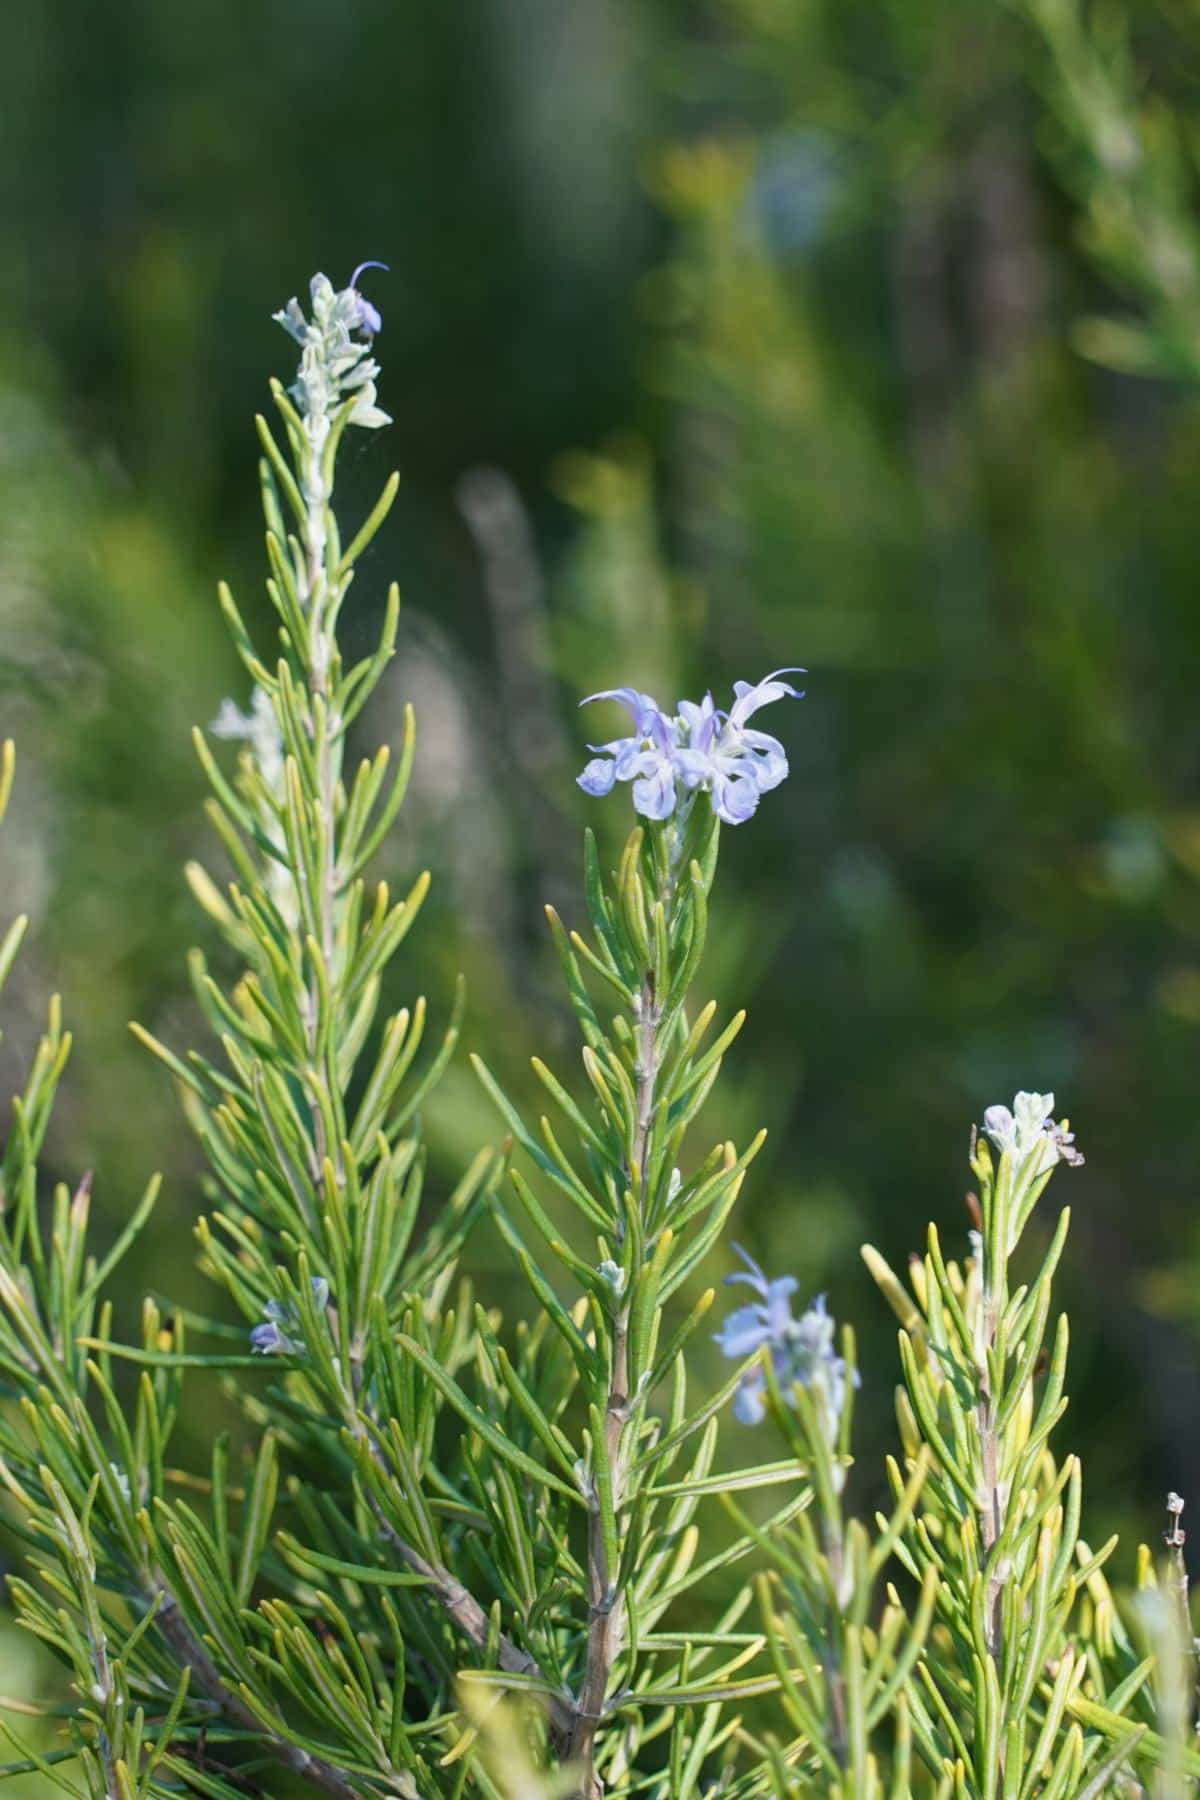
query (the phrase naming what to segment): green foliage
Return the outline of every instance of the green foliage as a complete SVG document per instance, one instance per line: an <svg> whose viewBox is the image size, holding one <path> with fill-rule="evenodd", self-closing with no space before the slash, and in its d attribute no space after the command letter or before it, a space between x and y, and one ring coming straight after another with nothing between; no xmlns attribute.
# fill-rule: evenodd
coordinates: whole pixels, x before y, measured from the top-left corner
<svg viewBox="0 0 1200 1800"><path fill-rule="evenodd" d="M852 1381L833 1436L812 1389L760 1364L782 1457L741 1468L721 1454L720 1416L746 1374L706 1378L707 1273L761 1139L696 1147L696 1127L744 1018L692 1000L694 983L751 982L793 875L755 854L750 906L729 893L703 965L718 840L708 814L634 832L614 868L588 838L583 935L549 912L585 1078L517 1066L540 1021L501 995L480 1077L511 1138L478 1153L461 1097L440 1114L456 1177L428 1180L428 1124L457 1047L462 1002L431 1049L425 999L396 1001L394 961L428 895L423 875L397 900L373 867L392 839L413 764L415 734L356 763L351 747L397 642L398 594L389 590L373 650L344 664L344 602L397 493L394 476L343 542L333 505L337 450L348 427L383 422L358 388L314 409L311 386L259 425L273 640L223 591L222 610L254 692L237 766L199 739L225 870L187 874L223 947L191 962L195 1001L220 1049L187 1054L140 1032L173 1074L210 1171L199 1263L218 1291L211 1317L147 1304L133 1344L116 1331L154 1184L104 1254L88 1246L89 1186L55 1183L49 1108L70 1047L56 1003L17 1106L0 1176L0 1455L25 1571L11 1586L21 1620L62 1662L69 1695L12 1766L75 1792L239 1795L303 1779L336 1795L763 1796L1181 1796L1195 1790L1194 1656L1177 1524L1163 1571L1141 1553L1134 1603L1116 1599L1085 1537L1080 1461L1051 1447L1065 1408L1066 1323L1050 1323L1066 1215L1047 1241L1037 1211L1047 1171L975 1144L979 1247L956 1264L932 1231L910 1295L875 1252L867 1260L902 1323L899 1440L887 1512L856 1517L847 1494L873 1482L851 1459ZM646 458L574 459L561 483L589 524L555 622L568 672L634 653L669 674L678 617L741 641L756 588L755 629L795 631L794 569L832 568L840 592L804 614L830 665L861 681L862 784L846 811L885 846L876 865L843 863L823 902L845 928L805 925L798 940L825 969L804 1040L862 1085L829 1113L828 1137L843 1156L846 1114L888 1180L913 1121L929 1118L928 994L955 1059L981 1016L1020 1037L1012 974L1038 998L1070 967L1100 1043L1076 888L1122 918L1196 852L1115 682L1092 592L1123 554L1119 483L1046 390L1007 379L1034 338L995 269L1023 246L1018 205L977 268L978 364L947 349L954 333L928 281L974 178L1019 196L1023 164L1003 147L963 157L978 93L943 70L974 67L976 8L880 9L870 45L839 58L837 20L750 0L720 13L754 92L738 143L701 140L660 159L655 181L678 234L647 299L661 336L653 371L677 423L687 582L664 579ZM1102 28L1070 0L1029 0L1051 57L1052 151L1084 206L1088 252L1148 318L1083 327L1081 345L1116 368L1192 377L1197 365L1196 252L1188 139L1167 108L1144 105L1120 20ZM831 184L840 251L862 226L863 189L894 196L889 245L915 467L889 444L869 330L842 368L821 351L834 314L839 348L856 328L836 297L879 285L872 248L846 273L779 252L758 208L788 129L818 114L836 167L854 140L860 179ZM920 930L911 895L927 872L910 821L941 811L956 760L985 787L956 837L979 894L975 937L958 948ZM801 1058L795 989L763 996L758 1092L725 1098L744 1119ZM1036 809L1052 765L1094 834L1131 807L1129 830L1053 862ZM899 724L870 676L947 656L957 673L923 725ZM484 1217L511 1254L510 1316L475 1296L458 1265ZM791 1242L796 1177L777 1164L764 1231ZM1054 586L1055 603L1013 629L1004 604L1029 579ZM1019 499L1018 578L990 516ZM221 1387L243 1417L232 1438L204 1431ZM1162 976L1163 1009L1188 1019L1187 968ZM688 89L710 101L725 79L700 50ZM446 914L418 935L436 982ZM1020 898L1014 898L1007 817L1021 821ZM1058 596L1064 537L1087 566ZM1034 441L1036 492L1007 485ZM1 982L26 930L21 919L0 941ZM1011 104L1001 55L989 110ZM320 293L336 354L340 302ZM209 1434L208 1465L174 1466ZM9 747L0 760L0 813L13 779ZM370 380L358 345L339 374ZM942 379L968 399L930 407ZM1137 1169L1161 1139L1138 1130ZM529 1109L540 1084L556 1122ZM1100 1516L1132 1501L1102 1491Z"/></svg>
<svg viewBox="0 0 1200 1800"><path fill-rule="evenodd" d="M388 372L396 428L339 467L349 538L393 459L405 481L347 604L347 657L375 638L391 572L406 591L398 659L373 702L374 738L400 744L400 700L421 700L421 745L404 817L376 867L400 895L424 866L435 878L385 1011L423 987L441 1018L454 968L468 974L471 1040L524 1111L537 1104L530 1054L549 1058L563 1026L536 902L550 897L573 923L572 699L633 669L679 690L742 662L812 664L802 779L755 829L753 854L725 860L705 989L754 1019L714 1105L739 1143L769 1123L744 1241L849 1309L855 1244L867 1235L901 1267L934 1192L946 1191L961 1123L1016 1073L1070 1093L1094 1152L1060 1285L1072 1316L1072 1425L1109 1524L1149 1532L1163 1481L1195 1492L1193 1180L1200 1144L1191 1093L1197 995L1193 725L1196 414L1185 392L1111 377L1072 353L1073 321L1125 310L1078 236L1069 136L1047 116L1054 71L1019 10L982 0L762 0L551 7L553 26L517 30L510 9L364 4L330 42L287 8L208 0L200 33L186 11L131 9L82 53L64 0L45 0L0 71L10 143L0 353L3 416L0 730L20 739L23 774L0 860L1 910L38 919L9 989L3 1089L15 1089L46 988L61 987L85 1045L48 1137L47 1180L95 1167L102 1245L151 1165L164 1168L164 1196L123 1277L207 1310L195 1270L163 1280L197 1209L195 1144L172 1120L173 1093L124 1028L133 1016L174 1047L204 1044L181 953L196 931L178 864L208 854L185 727L210 717L235 665L207 592L214 567L232 575L248 628L269 651L273 614L258 592L257 441L244 416L271 353L261 299L320 253L391 257ZM459 476L483 458L504 470L533 552L526 597L548 730L524 749L511 728L504 615L453 507ZM1173 4L1090 15L1093 51L1127 35L1137 102L1189 104L1195 18ZM424 1137L436 1192L490 1128L486 1100L457 1061L425 1105ZM854 1308L867 1383L858 1408L859 1455L874 1469L891 1431L878 1370L891 1354L879 1314ZM519 1307L520 1276L488 1266L488 1300ZM184 1412L176 1459L203 1455L198 1409ZM711 1383L712 1348L698 1341L696 1379Z"/></svg>
<svg viewBox="0 0 1200 1800"><path fill-rule="evenodd" d="M1118 289L1141 306L1144 317L1089 319L1078 327L1077 340L1086 354L1129 373L1195 381L1200 371L1200 237L1195 218L1196 176L1194 147L1183 115L1141 89L1128 21L1120 15L1073 0L1020 0L1051 54L1045 80L1054 119L1056 157L1080 201L1085 246Z"/></svg>
<svg viewBox="0 0 1200 1800"><path fill-rule="evenodd" d="M910 1696L913 1735L930 1767L945 1772L946 1791L975 1796L1100 1793L1126 1758L1156 1749L1145 1729L1129 1730L1121 1716L1149 1670L1113 1673L1113 1645L1099 1624L1100 1570L1116 1546L1113 1538L1094 1555L1080 1536L1082 1488L1078 1458L1056 1462L1049 1441L1066 1408L1067 1319L1061 1314L1048 1343L1052 1279L1066 1240L1069 1215L1065 1208L1036 1276L1014 1286L1009 1269L1054 1166L1040 1154L1005 1148L997 1165L986 1139L977 1141L973 1157L980 1223L977 1251L964 1266L944 1260L936 1228L930 1227L928 1255L913 1271L914 1302L875 1252L866 1253L877 1279L901 1317L900 1351L905 1380L897 1413L907 1456L933 1453L931 1471L897 1541L897 1555L914 1578L935 1583L937 1619ZM890 1465L892 1486L900 1488L900 1469Z"/></svg>
<svg viewBox="0 0 1200 1800"><path fill-rule="evenodd" d="M811 1395L799 1385L785 1402L772 1373L768 1375L771 1413L803 1467L809 1468L817 1518L806 1508L795 1527L771 1534L749 1527L772 1568L772 1576L759 1579L760 1600L780 1689L780 1709L795 1736L790 1743L767 1742L761 1749L775 1795L815 1792L873 1800L882 1795L907 1796L913 1780L910 1682L927 1638L939 1574L932 1566L924 1572L912 1618L890 1579L882 1609L876 1592L930 1469L927 1449L918 1448L891 1519L880 1519L875 1534L859 1518L847 1518L843 1500L853 1408L845 1405L836 1441L824 1429ZM847 1368L854 1368L853 1334L844 1333Z"/></svg>
<svg viewBox="0 0 1200 1800"><path fill-rule="evenodd" d="M656 1791L677 1791L726 1750L736 1725L721 1707L774 1688L773 1677L736 1678L764 1640L735 1629L751 1598L746 1589L701 1633L663 1628L666 1608L753 1547L748 1537L697 1560L696 1507L728 1489L797 1482L793 1462L718 1478L711 1473L722 1393L689 1403L685 1349L712 1302L666 1308L720 1234L753 1153L719 1143L684 1181L677 1161L742 1017L710 1040L716 1007L688 1019L687 996L703 952L718 826L706 808L683 827L634 832L610 887L589 844L586 886L594 943L552 922L584 1040L592 1118L544 1068L541 1076L581 1141L576 1168L546 1123L535 1140L485 1075L522 1145L597 1236L594 1264L568 1247L516 1167L509 1173L519 1212L584 1299L568 1305L527 1250L496 1185L502 1161L485 1150L432 1218L424 1206L419 1107L453 1052L456 1026L422 1064L423 1000L377 1023L386 966L418 913L426 877L398 904L362 871L398 812L412 760L412 723L390 784L386 750L343 777L345 734L385 669L396 636L394 588L378 650L345 669L335 630L356 562L395 492L394 480L345 551L331 506L336 450L346 428L382 423L352 319L356 295L316 281L313 323L287 321L306 346L296 401L274 387L287 455L260 420L270 597L279 617L279 661L261 660L227 589L221 603L256 694L251 714L223 708L218 733L248 738L232 782L200 736L196 744L214 793L210 814L234 873L225 888L194 867L190 884L232 949L238 973L224 986L194 957L196 996L221 1044L221 1061L177 1053L139 1031L173 1074L210 1166L215 1209L198 1224L202 1266L242 1311L255 1349L278 1359L279 1384L240 1392L258 1446L234 1478L229 1440L217 1438L207 1478L181 1478L164 1460L186 1382L256 1365L248 1352L188 1348L193 1327L220 1343L229 1328L146 1307L140 1344L119 1344L100 1291L152 1205L154 1188L100 1267L85 1254L87 1191L58 1197L49 1258L37 1230L35 1163L65 1052L56 1010L9 1147L4 1192L19 1197L3 1301L25 1416L4 1440L9 1484L57 1555L33 1567L72 1607L59 1622L28 1583L15 1590L23 1620L70 1657L82 1703L69 1727L86 1755L121 1763L134 1783L158 1783L161 1758L118 1740L88 1702L144 1706L176 1669L162 1745L175 1744L172 1772L206 1793L223 1788L206 1748L255 1742L331 1792L494 1792L456 1705L459 1679L542 1696L550 1744L589 1795L637 1768L641 1742L653 1745ZM466 1230L486 1197L542 1309L507 1348L454 1270ZM121 1403L113 1367L122 1359L142 1367L132 1417ZM588 993L583 969L622 1005L606 1027ZM200 1510L174 1491L182 1480L208 1496ZM667 1380L672 1394L664 1417L650 1403ZM103 1434L88 1409L98 1393Z"/></svg>
<svg viewBox="0 0 1200 1800"><path fill-rule="evenodd" d="M752 1272L754 1354L721 1385L696 1393L695 1364L714 1290L692 1297L764 1139L696 1145L696 1127L744 1021L692 996L705 959L721 829L712 810L684 791L670 816L635 827L610 874L590 833L584 851L585 933L546 910L581 1048L582 1088L533 1062L558 1118L531 1122L481 1061L476 1069L510 1136L472 1155L444 1198L426 1194L422 1112L455 1051L460 1010L435 1048L425 1049L425 999L388 1011L389 966L422 907L426 875L398 902L367 868L398 817L414 756L411 710L400 752L348 759L348 733L381 681L396 642L398 594L391 588L377 647L347 665L337 630L358 562L397 492L394 476L345 549L333 504L337 454L346 430L382 426L362 296L315 277L310 321L294 303L280 318L303 348L297 385L271 388L280 425L259 424L267 557L279 655L263 657L228 589L220 604L254 692L248 714L227 701L213 733L245 740L233 775L197 733L227 879L191 867L189 884L226 946L215 974L197 953L192 982L220 1052L182 1054L138 1030L172 1075L208 1164L212 1208L197 1224L200 1266L243 1323L144 1304L137 1342L115 1333L114 1280L158 1196L154 1181L105 1255L88 1248L90 1179L40 1205L39 1161L70 1044L54 1001L0 1166L0 1466L26 1571L10 1583L18 1617L63 1663L69 1690L52 1748L19 1742L15 1772L112 1800L190 1791L220 1800L297 1777L331 1794L524 1800L828 1795L833 1800L1087 1800L1118 1787L1174 1800L1200 1781L1191 1636L1176 1505L1163 1575L1141 1555L1138 1600L1126 1622L1084 1537L1080 1462L1049 1442L1065 1411L1066 1319L1049 1320L1067 1213L1025 1278L1038 1204L1057 1163L1081 1160L1046 1095L991 1109L973 1149L977 1238L966 1262L945 1261L935 1228L908 1292L873 1249L866 1261L900 1320L899 1456L888 1463L892 1507L869 1524L847 1508L856 1376L854 1333L836 1354L821 1306L793 1321L783 1285ZM459 1271L472 1227L486 1214L513 1258L525 1295L512 1328ZM169 1460L181 1416L224 1378L243 1411L241 1432L216 1434L202 1474ZM742 1418L769 1414L786 1455L733 1467L718 1455L722 1413L737 1393ZM20 918L0 946L2 980L26 930ZM0 813L12 789L13 748L0 754Z"/></svg>

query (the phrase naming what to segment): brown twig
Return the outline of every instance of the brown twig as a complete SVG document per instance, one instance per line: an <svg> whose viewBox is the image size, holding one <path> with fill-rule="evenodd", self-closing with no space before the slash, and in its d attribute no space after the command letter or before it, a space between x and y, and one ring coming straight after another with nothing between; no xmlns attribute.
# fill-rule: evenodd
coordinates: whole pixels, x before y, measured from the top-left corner
<svg viewBox="0 0 1200 1800"><path fill-rule="evenodd" d="M207 1648L188 1622L164 1575L158 1574L151 1598L159 1603L155 1623L182 1666L190 1668L194 1684L219 1706L230 1722L257 1735L288 1768L339 1800L360 1800L361 1791L345 1773L319 1757L315 1757L270 1728L225 1681ZM417 1800L416 1791L407 1777L396 1771L387 1780L393 1792Z"/></svg>

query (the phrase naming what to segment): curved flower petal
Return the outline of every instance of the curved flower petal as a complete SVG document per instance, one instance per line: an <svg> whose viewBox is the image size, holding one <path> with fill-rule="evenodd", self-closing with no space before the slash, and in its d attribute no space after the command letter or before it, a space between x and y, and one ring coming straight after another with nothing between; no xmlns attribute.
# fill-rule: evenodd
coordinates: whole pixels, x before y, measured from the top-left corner
<svg viewBox="0 0 1200 1800"><path fill-rule="evenodd" d="M617 780L627 781L642 773L648 772L648 767L653 767L656 759L642 750L642 740L637 737L630 737L616 743L613 747Z"/></svg>
<svg viewBox="0 0 1200 1800"><path fill-rule="evenodd" d="M264 1355L281 1354L298 1354L303 1348L283 1331L278 1323L272 1320L255 1326L250 1334L251 1353Z"/></svg>
<svg viewBox="0 0 1200 1800"><path fill-rule="evenodd" d="M739 1422L751 1426L761 1424L766 1415L765 1395L766 1391L766 1379L762 1369L754 1369L748 1373L737 1390L734 1401L734 1413Z"/></svg>
<svg viewBox="0 0 1200 1800"><path fill-rule="evenodd" d="M730 777L720 773L714 780L712 788L712 809L723 822L732 825L743 823L752 816L759 802L760 790L756 781L749 776Z"/></svg>
<svg viewBox="0 0 1200 1800"><path fill-rule="evenodd" d="M700 704L685 700L679 701L677 709L688 735L690 750L704 755L711 751L720 723L720 717L711 693L707 693Z"/></svg>
<svg viewBox="0 0 1200 1800"><path fill-rule="evenodd" d="M348 285L358 302L354 328L361 330L371 336L377 335L382 329L382 318L378 309L358 291L358 280L363 271L369 269L378 269L389 273L389 266L377 260L372 259L360 263L353 273Z"/></svg>
<svg viewBox="0 0 1200 1800"><path fill-rule="evenodd" d="M633 797L635 809L640 816L654 820L662 820L670 816L674 809L676 801L675 771L670 762L659 762L656 758L653 772L645 772L633 783Z"/></svg>
<svg viewBox="0 0 1200 1800"><path fill-rule="evenodd" d="M770 1340L771 1334L761 1306L749 1305L738 1309L725 1320L720 1333L714 1334L714 1341L726 1357L732 1360L739 1360L751 1354Z"/></svg>
<svg viewBox="0 0 1200 1800"><path fill-rule="evenodd" d="M740 733L740 740L750 752L751 771L761 793L770 791L782 783L789 773L788 759L782 743L774 737L753 729L747 729Z"/></svg>
<svg viewBox="0 0 1200 1800"><path fill-rule="evenodd" d="M733 1243L732 1248L745 1266L744 1269L734 1271L725 1278L725 1285L733 1285L739 1282L743 1282L753 1287L765 1301L769 1293L770 1284L763 1269L739 1243Z"/></svg>
<svg viewBox="0 0 1200 1800"><path fill-rule="evenodd" d="M602 690L587 696L580 702L582 706L605 700L614 700L627 710L639 735L643 736L648 734L652 720L661 716L659 707L653 697L630 687L608 690Z"/></svg>
<svg viewBox="0 0 1200 1800"><path fill-rule="evenodd" d="M1042 1134L1048 1122L1052 1122L1056 1099L1052 1092L1043 1094L1021 1091L1015 1097L1012 1110L1015 1119L1018 1151L1026 1153Z"/></svg>
<svg viewBox="0 0 1200 1800"><path fill-rule="evenodd" d="M616 776L616 764L612 759L597 757L590 760L577 778L577 785L587 793L595 797L602 797L611 792Z"/></svg>
<svg viewBox="0 0 1200 1800"><path fill-rule="evenodd" d="M1016 1139L1016 1121L1010 1108L1002 1104L996 1104L988 1107L984 1112L983 1121L984 1130L994 1145L1001 1153L1015 1147Z"/></svg>
<svg viewBox="0 0 1200 1800"><path fill-rule="evenodd" d="M793 673L805 673L801 668L786 668L775 671L755 685L740 681L734 683L735 703L729 714L729 723L739 731L752 714L764 706L785 697L802 698L802 693L779 678L783 675Z"/></svg>
<svg viewBox="0 0 1200 1800"><path fill-rule="evenodd" d="M391 416L374 404L376 390L373 382L367 382L363 387L350 415L350 422L369 429L375 429L385 426L391 422Z"/></svg>
<svg viewBox="0 0 1200 1800"><path fill-rule="evenodd" d="M785 1277L770 1283L765 1311L770 1334L775 1337L781 1337L792 1325L791 1295L798 1289L798 1283L794 1277Z"/></svg>

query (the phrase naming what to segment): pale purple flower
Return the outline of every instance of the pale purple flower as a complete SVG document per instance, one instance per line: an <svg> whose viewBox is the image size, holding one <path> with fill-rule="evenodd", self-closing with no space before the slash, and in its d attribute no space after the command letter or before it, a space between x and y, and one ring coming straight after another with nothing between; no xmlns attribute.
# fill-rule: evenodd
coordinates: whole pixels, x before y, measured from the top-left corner
<svg viewBox="0 0 1200 1800"><path fill-rule="evenodd" d="M752 766L734 740L726 741L726 723L709 692L700 704L689 701L679 702L679 715L686 732L686 744L679 750L676 760L683 783L690 790L707 790L711 793L713 809L724 822L737 824L750 817L758 805L759 789Z"/></svg>
<svg viewBox="0 0 1200 1800"><path fill-rule="evenodd" d="M301 1354L304 1348L303 1343L291 1337L283 1328L286 1310L280 1302L268 1302L265 1310L268 1317L250 1332L251 1353L264 1355L281 1354Z"/></svg>
<svg viewBox="0 0 1200 1800"><path fill-rule="evenodd" d="M379 310L358 291L358 278L364 270L374 268L390 273L389 266L379 261L371 260L360 263L351 276L347 289L355 297L358 307L356 328L372 337L382 330L382 318Z"/></svg>
<svg viewBox="0 0 1200 1800"><path fill-rule="evenodd" d="M708 792L714 813L726 824L740 824L753 815L762 794L781 784L788 772L787 756L779 740L748 726L747 721L762 707L786 696L802 697L781 675L800 671L780 669L757 684L736 682L734 706L728 713L718 709L710 692L700 703L680 700L675 717L664 714L653 697L628 687L591 695L588 700L613 699L626 707L634 722L634 735L595 747L599 752L579 776L579 786L596 797L609 793L617 780L634 780L634 808L644 817L661 820L688 809L696 792Z"/></svg>
<svg viewBox="0 0 1200 1800"><path fill-rule="evenodd" d="M264 1320L250 1331L251 1350L255 1354L303 1355L305 1348L303 1340L299 1335L301 1324L297 1311L291 1304L272 1299L264 1305ZM314 1306L318 1312L324 1312L329 1300L329 1284L323 1277L315 1276L311 1278L311 1290Z"/></svg>
<svg viewBox="0 0 1200 1800"><path fill-rule="evenodd" d="M730 1314L714 1340L726 1357L740 1361L767 1347L777 1381L786 1401L796 1383L811 1389L829 1442L834 1443L845 1401L847 1372L845 1359L835 1352L835 1324L827 1311L824 1296L819 1296L797 1320L792 1313L791 1298L799 1285L792 1276L771 1280L740 1246L733 1246L747 1267L727 1278L727 1284L746 1283L760 1298ZM734 1401L735 1416L744 1424L757 1425L765 1417L767 1384L764 1368L757 1362L743 1377ZM854 1386L860 1381L855 1370Z"/></svg>
<svg viewBox="0 0 1200 1800"><path fill-rule="evenodd" d="M754 777L761 793L779 786L789 773L786 752L778 739L755 729L747 729L746 720L763 707L785 697L803 698L802 692L779 678L788 673L804 673L802 669L780 669L754 685L739 681L734 684L735 703L729 714L724 736L736 738L742 748L750 753L754 764Z"/></svg>
<svg viewBox="0 0 1200 1800"><path fill-rule="evenodd" d="M1061 1160L1071 1166L1082 1166L1086 1158L1075 1146L1075 1134L1054 1121L1055 1097L1053 1093L1041 1094L1021 1091L1015 1097L1012 1108L1000 1103L989 1107L984 1112L983 1129L1001 1155L1010 1151L1015 1162L1033 1176L1043 1173Z"/></svg>
<svg viewBox="0 0 1200 1800"><path fill-rule="evenodd" d="M642 816L656 821L668 818L676 805L676 754L679 734L675 723L662 713L653 697L630 688L601 691L588 697L581 705L603 700L616 700L630 715L635 731L629 736L589 747L598 752L578 778L578 785L596 798L609 793L616 780L632 781L635 810Z"/></svg>

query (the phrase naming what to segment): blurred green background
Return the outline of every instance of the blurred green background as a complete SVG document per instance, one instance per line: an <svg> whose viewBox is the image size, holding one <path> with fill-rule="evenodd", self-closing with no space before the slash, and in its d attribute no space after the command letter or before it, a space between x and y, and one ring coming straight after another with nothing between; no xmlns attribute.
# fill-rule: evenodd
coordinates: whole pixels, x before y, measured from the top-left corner
<svg viewBox="0 0 1200 1800"><path fill-rule="evenodd" d="M175 1045L201 1042L184 956L205 934L180 869L212 851L188 730L243 687L213 599L219 575L265 627L252 413L292 352L269 315L320 266L341 282L364 256L391 262L368 286L383 312L381 399L396 425L348 454L343 493L353 515L397 465L402 499L360 573L348 630L366 639L393 573L406 599L402 650L363 738L395 737L403 699L417 702L420 746L413 795L386 859L397 879L431 866L435 896L403 954L405 982L446 1011L456 967L470 979L467 1039L532 1106L531 1050L574 1055L540 904L578 922L579 832L588 817L611 846L628 825L626 798L588 803L573 782L597 726L574 711L582 694L629 681L669 699L803 662L809 697L769 719L789 745L793 775L748 829L726 833L708 986L751 1017L710 1115L713 1135L772 1132L743 1195L737 1234L775 1272L791 1270L861 1331L864 1499L877 1484L896 1374L891 1322L856 1254L869 1237L899 1266L936 1217L949 1251L965 1250L968 1126L1020 1086L1055 1090L1089 1160L1052 1190L1076 1217L1060 1290L1073 1316L1072 1410L1061 1440L1083 1454L1090 1533L1157 1534L1166 1486L1200 1500L1196 1067L1200 1061L1200 411L1186 353L1174 379L1147 380L1088 361L1085 317L1134 307L1072 142L1043 33L998 0L271 0L17 0L0 84L0 730L19 739L18 796L0 856L0 917L27 906L36 925L9 997L0 1091L12 1092L50 988L62 990L79 1040L51 1143L55 1173L94 1168L101 1234L113 1235L154 1167L166 1171L166 1197L121 1299L132 1321L142 1285L194 1301L189 1224L203 1204L197 1158L164 1077L126 1033L132 1016ZM1168 1L1129 20L1136 78L1187 118L1200 74L1196 21ZM462 1059L428 1122L446 1180L497 1127ZM521 1300L500 1251L480 1241L480 1289L511 1307ZM1159 290L1191 305L1188 271L1164 254Z"/></svg>

